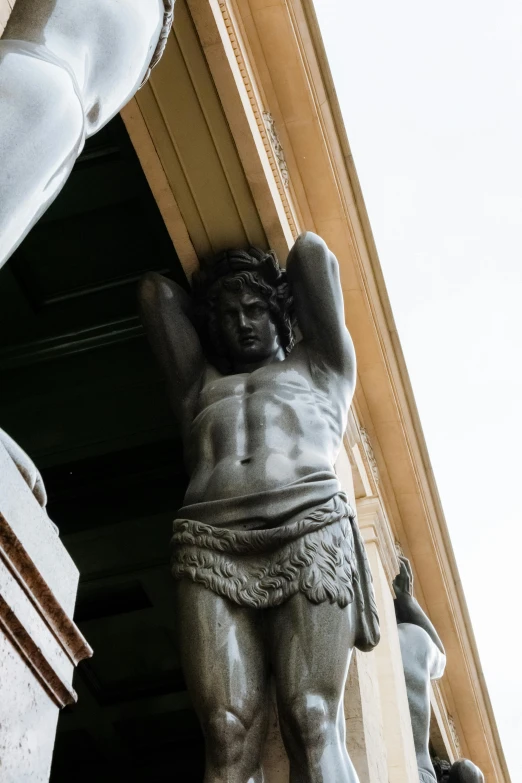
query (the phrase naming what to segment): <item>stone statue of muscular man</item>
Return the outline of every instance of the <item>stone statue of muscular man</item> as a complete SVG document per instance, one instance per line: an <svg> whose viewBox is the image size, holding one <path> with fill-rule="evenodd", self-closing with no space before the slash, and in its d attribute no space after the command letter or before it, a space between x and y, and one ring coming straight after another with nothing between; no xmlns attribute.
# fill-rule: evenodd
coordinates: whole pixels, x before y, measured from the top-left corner
<svg viewBox="0 0 522 783"><path fill-rule="evenodd" d="M420 783L436 783L443 780L449 783L484 783L483 773L468 759L460 759L453 764L444 778L436 774L429 752L429 740L431 711L430 694L430 681L441 678L445 670L446 658L444 647L433 625L413 595L413 575L409 560L400 556L400 572L395 579L393 585L396 598L394 603L411 720Z"/></svg>
<svg viewBox="0 0 522 783"><path fill-rule="evenodd" d="M57 196L67 179L86 139L103 127L132 97L161 56L173 18L174 0L17 0L0 43L0 267L5 263L29 231Z"/></svg>
<svg viewBox="0 0 522 783"><path fill-rule="evenodd" d="M190 481L183 505L174 524L173 557L181 658L189 690L206 739L206 783L260 783L263 779L260 761L267 720L269 675L274 675L281 732L290 762L290 780L296 783L354 783L358 779L346 751L343 697L352 647L368 651L378 642L379 632L370 573L355 518L335 474L334 463L340 450L356 376L354 348L345 324L337 260L318 236L307 232L296 241L283 272L272 254L255 249L223 252L195 276L192 297L168 279L150 273L140 286L143 317L154 351L165 372L171 400L181 426ZM294 346L293 310L303 339Z"/></svg>

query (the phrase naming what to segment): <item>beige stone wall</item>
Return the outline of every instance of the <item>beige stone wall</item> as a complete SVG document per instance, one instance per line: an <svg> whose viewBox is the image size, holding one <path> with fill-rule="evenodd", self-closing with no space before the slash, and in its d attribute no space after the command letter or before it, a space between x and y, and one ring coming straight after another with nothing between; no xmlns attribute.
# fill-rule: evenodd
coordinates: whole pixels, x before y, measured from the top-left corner
<svg viewBox="0 0 522 783"><path fill-rule="evenodd" d="M12 9L16 0L0 0L0 36L2 35L10 15Z"/></svg>

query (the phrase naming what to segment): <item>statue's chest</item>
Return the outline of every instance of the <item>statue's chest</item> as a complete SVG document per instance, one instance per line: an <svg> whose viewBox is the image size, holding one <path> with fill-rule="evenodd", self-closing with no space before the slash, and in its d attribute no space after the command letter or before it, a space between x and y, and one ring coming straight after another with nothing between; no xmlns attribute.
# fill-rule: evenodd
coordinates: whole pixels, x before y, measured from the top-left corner
<svg viewBox="0 0 522 783"><path fill-rule="evenodd" d="M289 405L300 405L313 402L315 394L309 379L305 374L294 369L265 367L248 374L238 374L211 380L201 389L198 408L200 413L213 408L217 415L229 415L237 413L261 412L267 408L282 407Z"/></svg>

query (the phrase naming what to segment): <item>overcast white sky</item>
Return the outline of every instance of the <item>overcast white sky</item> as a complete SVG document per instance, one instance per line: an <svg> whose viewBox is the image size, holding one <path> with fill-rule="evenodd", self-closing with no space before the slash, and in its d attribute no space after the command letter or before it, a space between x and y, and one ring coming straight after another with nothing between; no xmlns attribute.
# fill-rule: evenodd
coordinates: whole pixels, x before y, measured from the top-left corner
<svg viewBox="0 0 522 783"><path fill-rule="evenodd" d="M518 0L439 0L431 3L408 0L314 0L365 199L468 602L482 662L513 783L522 782L522 531L522 364L522 3Z"/></svg>

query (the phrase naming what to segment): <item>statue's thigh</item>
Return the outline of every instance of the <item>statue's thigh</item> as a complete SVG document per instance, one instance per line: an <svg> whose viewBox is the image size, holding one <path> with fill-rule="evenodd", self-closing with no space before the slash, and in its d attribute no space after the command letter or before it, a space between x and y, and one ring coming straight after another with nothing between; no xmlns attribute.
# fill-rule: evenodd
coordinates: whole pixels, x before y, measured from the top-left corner
<svg viewBox="0 0 522 783"><path fill-rule="evenodd" d="M64 64L75 77L85 114L87 136L93 135L134 95L146 73L162 27L164 9L163 0L17 0L3 38L22 41L39 46L51 57Z"/></svg>
<svg viewBox="0 0 522 783"><path fill-rule="evenodd" d="M314 604L301 594L297 594L282 605L268 611L268 625L270 657L275 676L279 705L283 707L298 700L305 694L313 694L334 704L342 698L356 630L356 617L353 604L343 608L328 602Z"/></svg>
<svg viewBox="0 0 522 783"><path fill-rule="evenodd" d="M268 680L267 659L264 651L260 612L240 607L188 579L183 579L176 584L177 597L176 604L178 636L181 660L188 688L195 707L203 721L217 711L231 711L247 725L253 721L265 700Z"/></svg>

